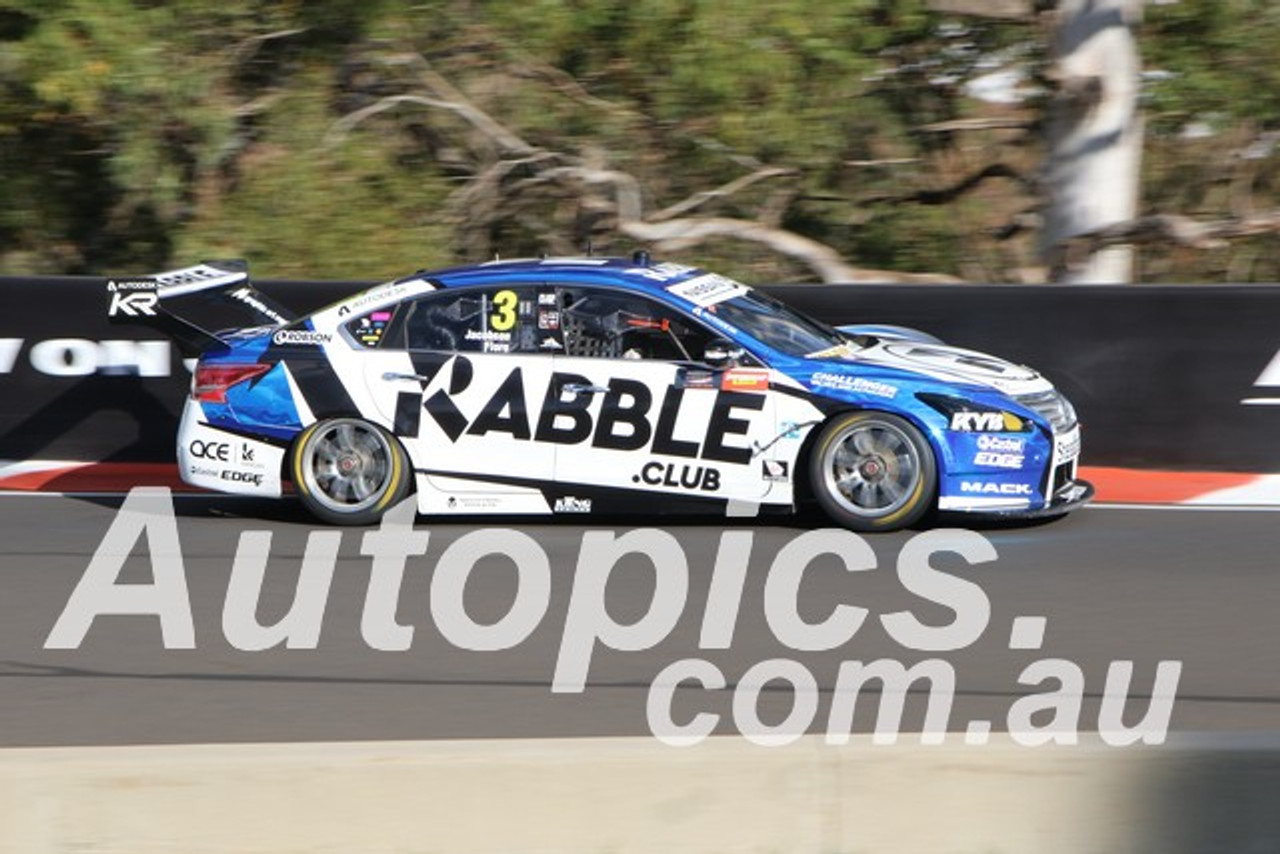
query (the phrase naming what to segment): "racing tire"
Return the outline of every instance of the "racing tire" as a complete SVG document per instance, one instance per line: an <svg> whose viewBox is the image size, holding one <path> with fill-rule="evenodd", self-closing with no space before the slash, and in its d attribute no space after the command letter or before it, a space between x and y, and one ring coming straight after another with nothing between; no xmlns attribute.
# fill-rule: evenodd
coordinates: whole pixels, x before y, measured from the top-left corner
<svg viewBox="0 0 1280 854"><path fill-rule="evenodd" d="M851 530L865 532L897 530L918 522L932 507L937 487L937 463L930 444L916 427L901 417L877 411L860 411L835 416L824 427L817 438L808 459L809 486L822 509L836 523Z"/></svg>
<svg viewBox="0 0 1280 854"><path fill-rule="evenodd" d="M342 525L365 525L377 523L382 515L407 495L411 481L409 460L400 443L383 428L358 418L334 418L318 422L305 430L295 442L290 458L290 470L297 494L308 511L325 522Z"/></svg>

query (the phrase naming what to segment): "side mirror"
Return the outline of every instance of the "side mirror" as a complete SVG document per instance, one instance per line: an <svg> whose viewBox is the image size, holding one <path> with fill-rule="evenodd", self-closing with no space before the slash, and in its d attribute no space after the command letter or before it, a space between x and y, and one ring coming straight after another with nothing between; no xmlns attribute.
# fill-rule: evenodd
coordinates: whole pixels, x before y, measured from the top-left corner
<svg viewBox="0 0 1280 854"><path fill-rule="evenodd" d="M721 369L735 366L745 355L744 349L726 339L718 338L708 342L704 350L703 362L712 368Z"/></svg>

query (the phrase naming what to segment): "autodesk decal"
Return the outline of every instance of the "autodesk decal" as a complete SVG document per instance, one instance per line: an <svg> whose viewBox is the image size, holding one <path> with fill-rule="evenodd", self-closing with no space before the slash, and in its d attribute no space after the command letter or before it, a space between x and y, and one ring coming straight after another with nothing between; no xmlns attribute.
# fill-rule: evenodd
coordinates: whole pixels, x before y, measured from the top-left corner
<svg viewBox="0 0 1280 854"><path fill-rule="evenodd" d="M429 613L437 636L459 649L487 653L519 648L551 614L552 584L571 584L555 660L547 664L551 692L570 695L588 691L594 656L605 649L624 654L651 650L668 639L687 610L700 607L697 655L663 664L650 681L644 708L651 733L669 746L691 746L728 727L762 747L790 744L817 727L825 730L826 744L849 742L858 701L877 703L873 744L893 744L899 736L907 693L924 695L927 705L919 742L930 746L958 737L967 745L984 745L994 725L1005 727L1017 745L1077 744L1086 696L1101 698L1089 720L1109 746L1164 742L1183 665L1178 660L1160 660L1140 693L1131 694L1136 666L1132 660L1110 660L1104 678L1087 682L1082 666L1043 651L1049 627L1047 617L998 611L977 579L998 556L992 543L977 532L954 529L921 532L904 542L892 566L882 566L867 539L844 529L819 529L796 534L770 554L755 554L755 531L735 527L722 531L705 592L693 594L690 558L673 534L655 528L583 531L575 567L552 568L547 553L531 535L509 528L476 529L449 543L430 568L429 609L400 608L400 592L407 572L422 572L432 531L414 528L415 510L412 498L387 512L379 528L357 535L371 568L360 624L361 640L374 651L403 652L414 647L416 625L398 623L397 614ZM115 517L44 643L46 649L79 650L96 620L143 619L166 649L196 649L196 630L172 498L164 488L135 488ZM344 531L322 530L309 533L292 606L271 626L257 617L271 548L272 532L247 530L240 535L223 604L221 630L231 647L248 653L271 649L316 650ZM1017 683L1000 720L954 721L951 714L960 676L945 655L963 650L993 632L1007 649L1037 657L1018 666ZM768 657L739 672L726 672L711 659L734 644L739 612L760 607L775 641L797 654L840 650L856 655L860 632L883 632L902 654L869 660L844 657L833 664L834 689L821 689L813 670L793 657ZM851 575L890 572L915 604L878 615L857 603L856 587L817 614L800 607L800 591L811 568L820 563ZM498 556L516 568L516 593L500 617L479 622L468 611L463 594L477 565ZM634 573L637 556L652 571L653 583L639 618L618 622L605 605L610 576L624 559ZM134 551L151 565L150 583L120 582L126 562ZM759 601L749 601L747 575L751 561L766 571ZM786 716L761 715L762 694L769 685L772 698L786 697ZM731 714L711 712L714 692L732 692ZM944 571L932 565L939 556L948 565L962 564L961 571ZM580 509L580 499L565 496L562 512Z"/></svg>

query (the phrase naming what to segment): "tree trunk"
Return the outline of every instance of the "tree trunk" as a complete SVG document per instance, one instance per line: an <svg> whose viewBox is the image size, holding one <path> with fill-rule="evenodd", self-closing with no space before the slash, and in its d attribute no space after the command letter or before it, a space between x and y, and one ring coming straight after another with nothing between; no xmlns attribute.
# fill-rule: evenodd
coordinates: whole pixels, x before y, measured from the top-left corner
<svg viewBox="0 0 1280 854"><path fill-rule="evenodd" d="M1143 128L1138 108L1140 62L1133 30L1141 16L1142 0L1059 0L1053 50L1053 76L1059 87L1049 112L1048 157L1044 171L1047 200L1041 250L1053 281L1068 283L1127 283L1133 281L1134 251L1131 246L1108 246L1079 259L1069 256L1065 241L1136 217Z"/></svg>

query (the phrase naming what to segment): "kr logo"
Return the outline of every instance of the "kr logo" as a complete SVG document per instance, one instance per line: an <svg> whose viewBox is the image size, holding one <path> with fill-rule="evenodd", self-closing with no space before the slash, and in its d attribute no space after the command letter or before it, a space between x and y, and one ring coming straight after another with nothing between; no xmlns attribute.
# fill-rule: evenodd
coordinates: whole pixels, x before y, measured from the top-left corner
<svg viewBox="0 0 1280 854"><path fill-rule="evenodd" d="M108 310L108 316L113 317L121 315L136 316L144 315L156 316L155 310L158 298L154 292L113 292L111 296L111 300Z"/></svg>

